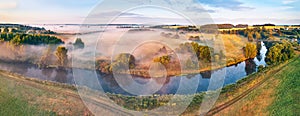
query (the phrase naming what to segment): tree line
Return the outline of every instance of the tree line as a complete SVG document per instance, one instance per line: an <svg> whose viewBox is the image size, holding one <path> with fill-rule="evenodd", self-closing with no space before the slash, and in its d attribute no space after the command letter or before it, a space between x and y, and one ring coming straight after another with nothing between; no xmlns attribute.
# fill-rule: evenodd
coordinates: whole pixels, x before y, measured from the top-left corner
<svg viewBox="0 0 300 116"><path fill-rule="evenodd" d="M0 36L0 41L8 41L13 44L16 45L26 44L33 45L50 44L63 44L64 42L56 37L54 36L43 35L37 34L26 34L10 33L1 33Z"/></svg>

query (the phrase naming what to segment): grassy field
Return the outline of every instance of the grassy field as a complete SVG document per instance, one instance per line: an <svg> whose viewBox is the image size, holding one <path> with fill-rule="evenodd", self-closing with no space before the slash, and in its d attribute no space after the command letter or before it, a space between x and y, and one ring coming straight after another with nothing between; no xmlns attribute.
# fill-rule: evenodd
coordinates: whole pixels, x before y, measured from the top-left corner
<svg viewBox="0 0 300 116"><path fill-rule="evenodd" d="M267 115L274 115L278 116L287 115L295 115L299 114L299 106L300 108L299 95L300 85L299 81L300 73L300 68L298 68L300 65L300 60L298 56L296 59L289 61L273 68L266 72L255 74L256 79L252 80L243 86L231 91L225 93L220 96L216 106L221 104L235 97L243 91L248 88L255 84L255 82L261 81L264 78L269 78L267 81L253 91L248 95L237 102L218 113L216 115L228 116L250 115L258 115L262 116Z"/></svg>
<svg viewBox="0 0 300 116"><path fill-rule="evenodd" d="M279 79L280 83L275 92L275 99L271 106L268 109L271 115L279 116L288 115L292 116L293 115L299 115L300 113L300 87L300 61L298 58L298 60L292 63L281 73L273 77Z"/></svg>
<svg viewBox="0 0 300 116"><path fill-rule="evenodd" d="M77 95L76 91L58 86L57 87L34 82L34 81L18 78L10 77L11 75L4 74L1 71L0 76L0 116L18 116L29 115L27 116L38 115L92 115L89 111L85 106L81 100L81 99L71 95L72 94Z"/></svg>
<svg viewBox="0 0 300 116"><path fill-rule="evenodd" d="M36 106L31 105L26 101L16 97L12 96L5 90L1 89L0 92L1 93L0 96L0 115L3 116L21 116L21 115L25 116L50 115L56 115L54 112L46 111L38 109Z"/></svg>

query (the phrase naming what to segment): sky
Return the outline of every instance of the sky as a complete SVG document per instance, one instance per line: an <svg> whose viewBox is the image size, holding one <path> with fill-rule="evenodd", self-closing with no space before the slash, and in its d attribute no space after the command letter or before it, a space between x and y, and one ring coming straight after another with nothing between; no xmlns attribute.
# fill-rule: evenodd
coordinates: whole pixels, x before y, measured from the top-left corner
<svg viewBox="0 0 300 116"><path fill-rule="evenodd" d="M0 23L40 24L72 24L93 23L97 24L102 23L145 23L168 24L175 24L204 23L202 24L211 23L221 23L244 24L251 24L249 25L257 24L272 23L280 25L285 24L300 24L300 0L0 0Z"/></svg>

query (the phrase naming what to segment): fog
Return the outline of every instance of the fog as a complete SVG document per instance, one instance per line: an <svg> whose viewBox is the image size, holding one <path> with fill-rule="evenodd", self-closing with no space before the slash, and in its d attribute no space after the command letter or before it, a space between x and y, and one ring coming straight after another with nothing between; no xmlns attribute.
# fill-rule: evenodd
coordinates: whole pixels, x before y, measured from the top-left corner
<svg viewBox="0 0 300 116"><path fill-rule="evenodd" d="M90 26L68 25L35 25L60 33L77 33L96 32L94 33L85 34L69 35L65 37L68 37L62 40L66 43L63 46L67 47L68 51L68 59L74 62L69 62L69 66L72 66L84 68L89 68L93 67L95 63L95 59L102 59L111 60L115 56L121 53L129 53L134 55L138 63L148 63L155 57L157 57L166 54L159 50L165 48L168 54L172 54L175 50L182 43L189 42L185 34L178 34L179 32L160 29L144 28L118 28L115 26L109 26L105 28L102 26ZM52 65L56 63L55 51L57 46L39 45L41 46L29 45L22 45L22 47L18 47L8 46L7 42L5 42L0 44L0 48L2 51L0 58L3 60L9 60L28 61L32 63L39 63L42 61L48 65ZM77 38L81 38L85 45L84 49L74 49L73 44ZM190 54L181 54L175 53L174 57L180 57L181 60L192 57ZM169 36L164 36L163 33L167 35ZM175 39L175 35L177 36Z"/></svg>
<svg viewBox="0 0 300 116"><path fill-rule="evenodd" d="M0 45L1 52L0 57L1 60L8 61L15 61L28 62L35 63L39 62L40 59L43 55L49 46L45 46L39 45L41 46L25 45L17 46L13 45L8 42L1 42Z"/></svg>

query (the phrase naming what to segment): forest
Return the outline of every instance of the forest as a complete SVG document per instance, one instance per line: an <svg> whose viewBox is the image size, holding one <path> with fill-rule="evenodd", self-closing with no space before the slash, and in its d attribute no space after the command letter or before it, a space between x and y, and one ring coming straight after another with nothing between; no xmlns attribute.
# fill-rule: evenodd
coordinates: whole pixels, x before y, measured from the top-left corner
<svg viewBox="0 0 300 116"><path fill-rule="evenodd" d="M0 36L0 41L7 41L15 45L19 45L23 44L34 45L51 44L63 44L64 42L56 37L54 36L45 35L37 34L27 34L11 33L1 33Z"/></svg>

